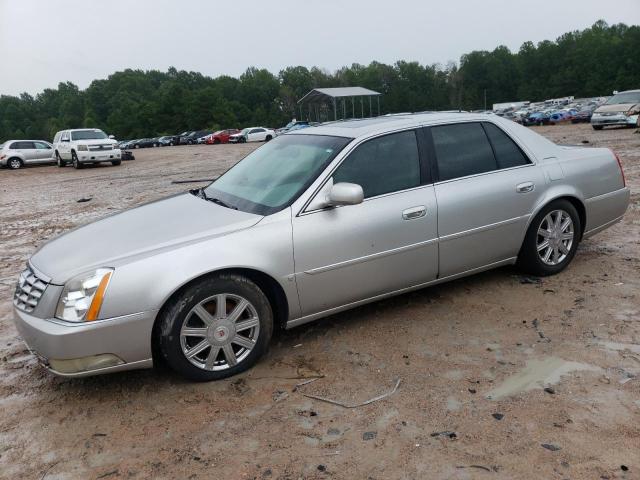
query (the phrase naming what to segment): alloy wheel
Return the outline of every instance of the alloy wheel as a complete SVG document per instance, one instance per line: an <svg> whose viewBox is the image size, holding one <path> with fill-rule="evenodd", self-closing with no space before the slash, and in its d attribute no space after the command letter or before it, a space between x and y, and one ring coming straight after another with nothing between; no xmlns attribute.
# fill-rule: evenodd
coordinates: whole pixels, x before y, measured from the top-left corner
<svg viewBox="0 0 640 480"><path fill-rule="evenodd" d="M575 234L574 225L570 215L565 210L553 210L546 215L541 222L538 228L536 245L539 258L544 264L554 266L560 264L569 254L575 238Z"/></svg>
<svg viewBox="0 0 640 480"><path fill-rule="evenodd" d="M18 159L14 158L9 161L9 167L12 169L18 169L22 166L22 162Z"/></svg>
<svg viewBox="0 0 640 480"><path fill-rule="evenodd" d="M227 293L222 293L205 299L192 308L186 317L180 331L180 342L183 354L188 361L195 366L204 370L213 371L225 370L237 365L247 358L256 345L260 332L260 321L255 307L246 299L238 295Z"/></svg>

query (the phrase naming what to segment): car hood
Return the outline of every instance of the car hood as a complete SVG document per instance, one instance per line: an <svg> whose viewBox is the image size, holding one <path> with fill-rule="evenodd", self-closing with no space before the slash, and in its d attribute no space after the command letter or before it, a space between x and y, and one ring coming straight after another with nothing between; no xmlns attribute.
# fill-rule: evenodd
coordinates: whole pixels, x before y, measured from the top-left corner
<svg viewBox="0 0 640 480"><path fill-rule="evenodd" d="M622 112L626 112L630 110L639 108L639 104L630 103L628 104L621 104L607 105L603 105L597 108L594 113Z"/></svg>
<svg viewBox="0 0 640 480"><path fill-rule="evenodd" d="M112 139L90 139L86 140L74 140L74 143L78 144L95 145L116 145L118 142Z"/></svg>
<svg viewBox="0 0 640 480"><path fill-rule="evenodd" d="M49 277L54 284L63 284L74 276L101 267L115 267L172 248L221 236L235 231L253 226L261 220L262 216L230 209L186 193L164 199L113 215L70 231L44 244L31 258L30 262L38 270Z"/></svg>

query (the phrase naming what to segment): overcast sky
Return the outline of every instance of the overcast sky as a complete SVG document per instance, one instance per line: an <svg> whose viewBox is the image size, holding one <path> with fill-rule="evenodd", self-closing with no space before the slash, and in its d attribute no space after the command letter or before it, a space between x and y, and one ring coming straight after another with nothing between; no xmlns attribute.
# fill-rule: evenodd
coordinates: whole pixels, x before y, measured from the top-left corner
<svg viewBox="0 0 640 480"><path fill-rule="evenodd" d="M249 66L265 67L276 74L281 68L292 65L318 66L331 70L354 63L367 64L373 60L390 63L400 59L430 64L458 61L462 54L475 49L492 49L501 43L516 51L524 41L554 39L565 32L588 27L601 18L610 23L640 24L640 0L567 0L545 1L495 0L386 0L250 0L221 2L209 0L0 0L0 94L37 93L62 81L70 81L85 89L94 80L126 68L166 70L170 66L214 76L224 74L238 76Z"/></svg>

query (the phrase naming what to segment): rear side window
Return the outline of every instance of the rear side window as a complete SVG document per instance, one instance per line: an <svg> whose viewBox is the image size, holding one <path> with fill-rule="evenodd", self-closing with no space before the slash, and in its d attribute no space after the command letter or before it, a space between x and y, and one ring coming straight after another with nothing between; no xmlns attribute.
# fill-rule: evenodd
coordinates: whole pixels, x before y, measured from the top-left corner
<svg viewBox="0 0 640 480"><path fill-rule="evenodd" d="M345 182L359 184L363 189L365 199L366 198L420 186L420 169L419 156L416 135L414 131L407 131L388 135L368 141L356 148L340 166L333 175L334 183Z"/></svg>
<svg viewBox="0 0 640 480"><path fill-rule="evenodd" d="M10 145L10 149L34 149L34 146L32 142L22 141L18 141L20 142L13 142L11 146Z"/></svg>
<svg viewBox="0 0 640 480"><path fill-rule="evenodd" d="M461 124L445 125L432 127L431 131L437 160L437 164L440 181L448 180L481 173L497 170L497 164L490 144L481 123L463 123Z"/></svg>
<svg viewBox="0 0 640 480"><path fill-rule="evenodd" d="M525 165L530 163L527 158L521 150L508 135L492 123L483 123L483 125L495 152L498 168L507 168Z"/></svg>

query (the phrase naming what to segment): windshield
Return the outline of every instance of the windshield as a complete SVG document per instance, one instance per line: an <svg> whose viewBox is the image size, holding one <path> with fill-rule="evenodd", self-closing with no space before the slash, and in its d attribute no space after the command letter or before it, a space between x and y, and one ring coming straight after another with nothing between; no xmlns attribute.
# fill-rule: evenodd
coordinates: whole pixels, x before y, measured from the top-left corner
<svg viewBox="0 0 640 480"><path fill-rule="evenodd" d="M108 137L103 131L96 129L92 129L90 130L81 130L72 132L71 135L72 140L86 140L103 139L107 139Z"/></svg>
<svg viewBox="0 0 640 480"><path fill-rule="evenodd" d="M633 104L640 103L640 92L627 92L623 93L617 94L610 98L606 103L607 105L628 104Z"/></svg>
<svg viewBox="0 0 640 480"><path fill-rule="evenodd" d="M233 208L261 215L270 215L288 206L314 181L317 176L352 139L348 138L313 135L287 135L274 139L251 153L204 190L207 197L218 199Z"/></svg>
<svg viewBox="0 0 640 480"><path fill-rule="evenodd" d="M246 128L242 130L241 129L240 134L244 135L249 132L250 129L248 128Z"/></svg>

